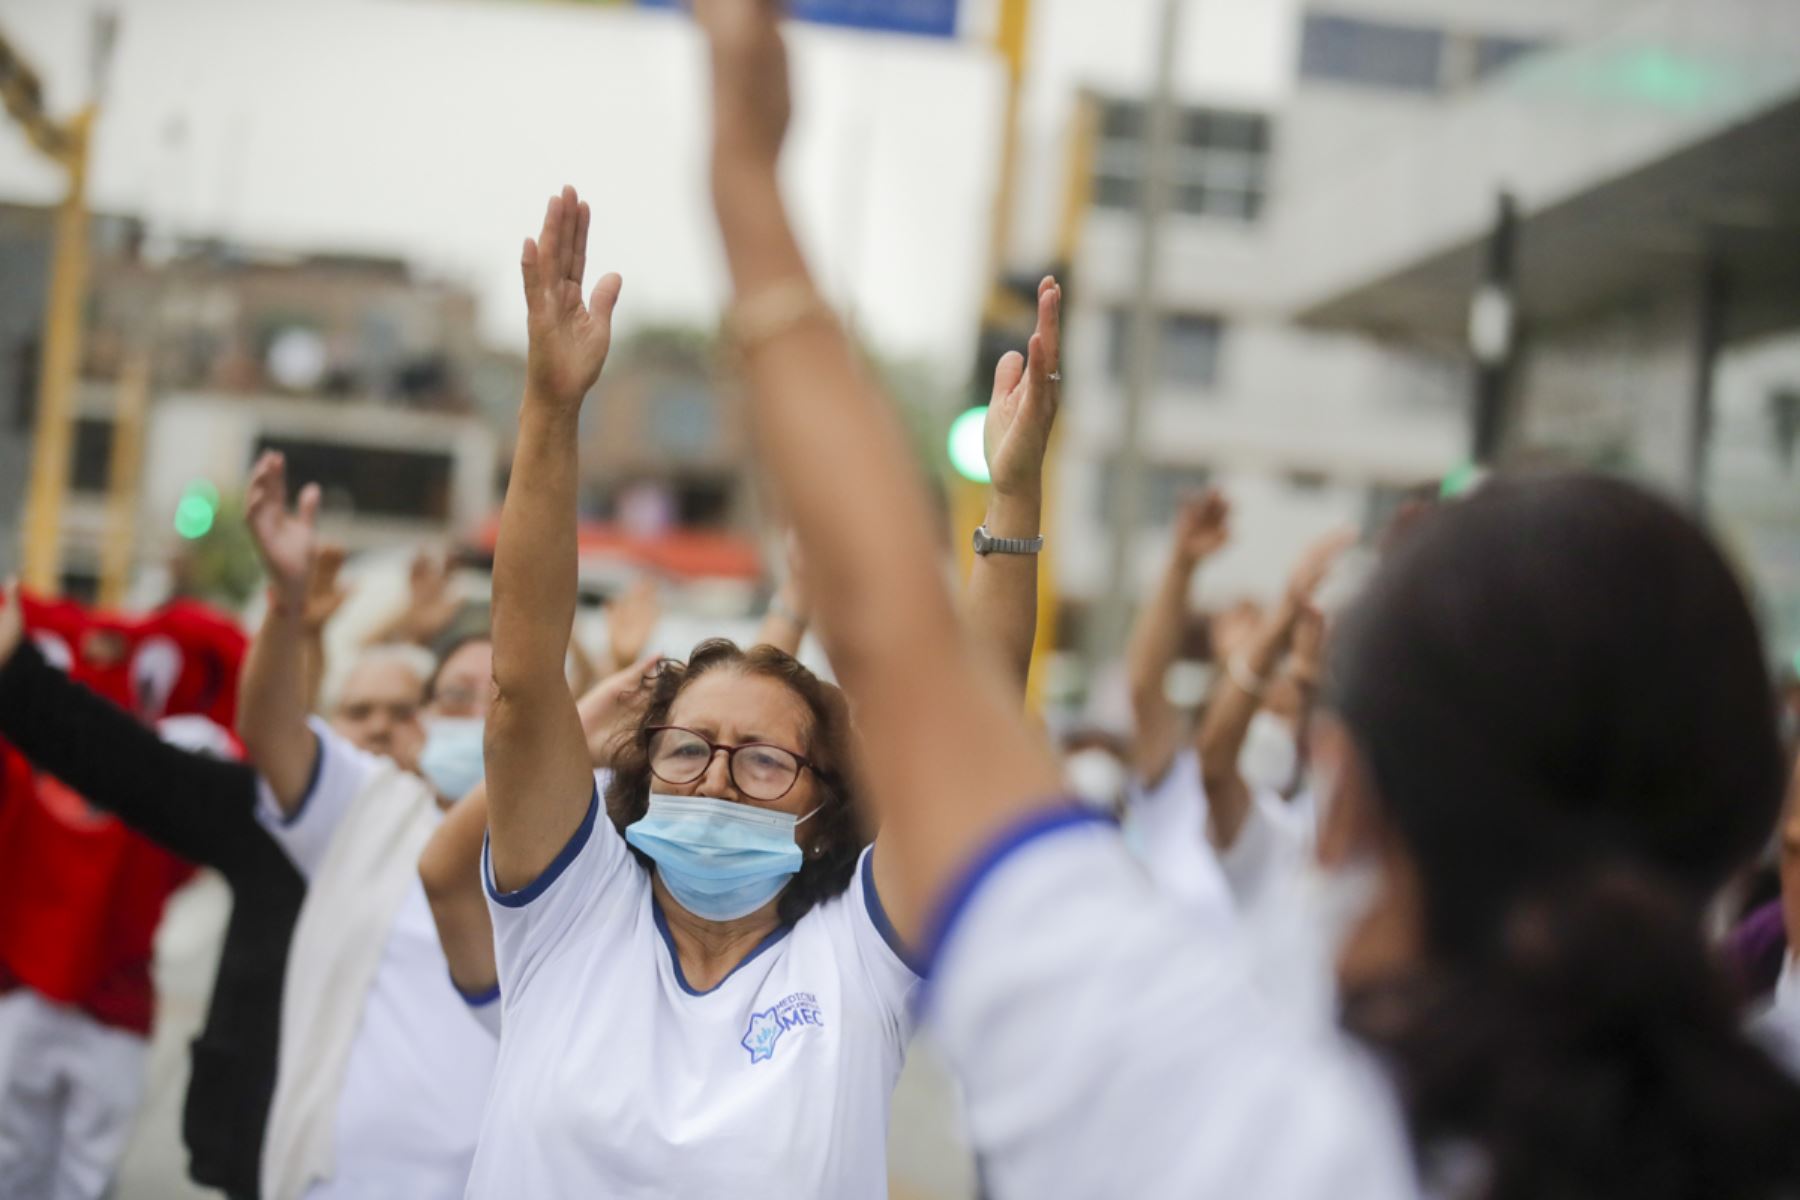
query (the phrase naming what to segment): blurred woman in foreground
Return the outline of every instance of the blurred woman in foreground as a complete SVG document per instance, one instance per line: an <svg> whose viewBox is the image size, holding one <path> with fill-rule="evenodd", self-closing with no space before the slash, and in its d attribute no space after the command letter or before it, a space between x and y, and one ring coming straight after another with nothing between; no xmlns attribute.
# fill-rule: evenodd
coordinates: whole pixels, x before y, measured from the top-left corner
<svg viewBox="0 0 1800 1200"><path fill-rule="evenodd" d="M713 55L713 194L733 277L758 447L806 552L827 650L859 715L899 920L926 930L926 1009L961 1074L989 1189L997 1196L1780 1196L1800 1190L1800 1089L1746 1040L1699 939L1700 904L1772 828L1782 783L1768 683L1752 616L1727 566L1699 529L1659 501L1620 483L1584 476L1500 482L1421 524L1391 558L1340 635L1332 695L1338 723L1321 731L1318 907L1345 932L1340 969L1353 1037L1321 1037L1283 1021L1259 1000L1231 934L1199 928L1163 907L1107 822L1063 801L1054 763L965 645L935 562L927 507L895 420L811 284L779 194L776 165L790 110L776 0L696 0Z"/></svg>

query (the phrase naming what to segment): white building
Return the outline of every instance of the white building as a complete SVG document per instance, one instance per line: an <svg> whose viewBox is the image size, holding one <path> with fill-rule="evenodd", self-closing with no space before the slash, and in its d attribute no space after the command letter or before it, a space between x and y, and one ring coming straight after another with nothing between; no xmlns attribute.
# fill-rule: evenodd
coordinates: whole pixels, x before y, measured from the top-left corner
<svg viewBox="0 0 1800 1200"><path fill-rule="evenodd" d="M1773 650L1785 661L1800 650L1800 270L1800 11L1791 0L1637 0L1604 25L1527 61L1436 111L1409 134L1372 147L1355 169L1308 191L1278 226L1292 306L1312 326L1433 346L1454 339L1481 269L1481 248L1497 187L1515 195L1519 211L1516 301L1520 334L1502 453L1555 456L1622 471L1694 504L1733 551L1759 596ZM1339 236L1345 211L1364 214L1354 239Z"/></svg>
<svg viewBox="0 0 1800 1200"><path fill-rule="evenodd" d="M1135 544L1131 585L1139 591L1164 558L1166 526L1182 491L1210 483L1223 487L1234 501L1236 541L1204 574L1198 596L1209 604L1274 593L1304 542L1338 525L1378 529L1407 489L1434 481L1468 455L1471 381L1460 337L1392 344L1362 334L1300 329L1289 317L1300 273L1283 214L1357 168L1372 146L1407 137L1502 67L1580 33L1630 0L1337 0L1249 6L1230 0L1189 0L1178 65L1179 147L1172 169L1175 211L1164 229L1156 290L1163 315L1162 383L1142 413L1143 526ZM1108 526L1120 449L1124 366L1140 228L1137 210L1155 3L1138 2L1129 20L1142 39L1094 38L1072 45L1074 30L1051 6L1040 63L1063 83L1080 84L1100 110L1093 187L1074 262L1066 350L1069 384L1053 526L1062 596L1079 608L1105 596L1114 541ZM1317 230L1327 240L1354 245L1370 215L1346 207ZM1423 176L1411 184L1429 193L1435 181ZM1461 329L1467 300L1450 318Z"/></svg>

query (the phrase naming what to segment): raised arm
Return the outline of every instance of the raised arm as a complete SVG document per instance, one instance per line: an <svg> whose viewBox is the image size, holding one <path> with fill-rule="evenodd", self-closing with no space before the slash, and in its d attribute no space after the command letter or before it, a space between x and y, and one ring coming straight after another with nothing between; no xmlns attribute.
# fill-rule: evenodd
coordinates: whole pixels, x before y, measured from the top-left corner
<svg viewBox="0 0 1800 1200"><path fill-rule="evenodd" d="M453 983L464 996L473 999L490 993L498 983L492 924L480 875L481 850L488 826L487 786L483 781L451 808L421 853L418 870Z"/></svg>
<svg viewBox="0 0 1800 1200"><path fill-rule="evenodd" d="M440 551L422 548L415 553L409 569L407 598L363 639L364 646L398 642L428 647L451 626L463 602L453 586L449 557Z"/></svg>
<svg viewBox="0 0 1800 1200"><path fill-rule="evenodd" d="M1222 665L1222 671L1196 735L1201 771L1208 799L1209 831L1216 848L1227 850L1236 842L1253 798L1238 769L1238 758L1251 722L1261 705L1268 682L1293 645L1296 631L1311 609L1315 593L1339 555L1355 539L1352 533L1336 532L1318 540L1305 552L1293 572L1280 601L1252 638L1244 651Z"/></svg>
<svg viewBox="0 0 1800 1200"><path fill-rule="evenodd" d="M623 670L642 659L662 616L661 592L656 580L646 575L638 577L619 597L608 604L606 611L608 658L604 674L610 675ZM590 687L599 681L589 682ZM585 693L588 687L579 689Z"/></svg>
<svg viewBox="0 0 1800 1200"><path fill-rule="evenodd" d="M480 880L480 856L490 816L486 783L478 785L453 807L427 844L419 861L419 872L454 984L469 998L489 994L498 982L491 918ZM604 768L632 699L638 694L655 660L645 659L594 685L578 703L582 731L593 768Z"/></svg>
<svg viewBox="0 0 1800 1200"><path fill-rule="evenodd" d="M339 574L345 559L345 549L340 543L326 539L319 542L309 576L302 621L306 658L305 696L308 710L316 710L319 705L323 682L327 669L323 630L348 597L348 590L339 583Z"/></svg>
<svg viewBox="0 0 1800 1200"><path fill-rule="evenodd" d="M771 646L793 656L798 655L810 618L810 608L805 581L804 558L795 535L790 530L784 538L787 564L786 573L772 599L757 632L756 644Z"/></svg>
<svg viewBox="0 0 1800 1200"><path fill-rule="evenodd" d="M1193 576L1201 564L1225 545L1229 538L1229 504L1217 489L1185 499L1177 514L1168 561L1152 595L1140 611L1130 635L1126 653L1128 678L1136 731L1133 747L1134 771L1145 783L1156 784L1167 773L1180 742L1179 715L1166 696L1166 676L1179 651Z"/></svg>
<svg viewBox="0 0 1800 1200"><path fill-rule="evenodd" d="M253 820L254 776L250 768L171 746L121 708L52 667L24 635L16 585L0 601L0 735L38 768L173 852L194 861L217 866L219 845L237 838L243 825Z"/></svg>
<svg viewBox="0 0 1800 1200"><path fill-rule="evenodd" d="M1037 327L1029 345L1029 359L1009 351L998 363L984 433L984 448L990 470L991 485L984 527L993 538L1034 539L1041 533L1043 464L1059 403L1060 319L1061 289L1053 278L1046 277L1039 286ZM975 643L991 654L1022 693L1027 685L1037 626L1038 554L977 554L967 585L963 614Z"/></svg>
<svg viewBox="0 0 1800 1200"><path fill-rule="evenodd" d="M815 292L780 196L776 166L789 115L786 59L775 0L697 0L694 9L709 37L713 72L713 195L737 298L732 325L747 375L756 447L804 549L826 651L859 713L871 793L881 827L874 871L888 911L904 937L924 929L925 914L989 839L1054 796L1061 785L1051 754L1023 723L1016 701L966 645L941 571L928 501L893 411L860 368L849 341Z"/></svg>
<svg viewBox="0 0 1800 1200"><path fill-rule="evenodd" d="M601 277L587 303L581 298L590 212L570 187L549 202L539 239L525 241L521 263L528 313L529 345L527 375L510 484L504 501L493 569L492 629L495 694L485 726L485 756L492 867L497 886L514 891L535 880L566 845L586 813L593 786L583 732L563 669L577 598L576 495L578 418L583 401L598 380L610 344L611 318L622 284L617 274Z"/></svg>
<svg viewBox="0 0 1800 1200"><path fill-rule="evenodd" d="M269 580L269 608L245 658L238 697L237 734L285 813L294 813L302 802L318 751L317 742L306 723L309 709L305 616L307 583L317 551L316 520L320 497L318 486L310 483L300 493L296 509L288 509L285 459L277 452L264 453L253 468L246 496L246 520Z"/></svg>

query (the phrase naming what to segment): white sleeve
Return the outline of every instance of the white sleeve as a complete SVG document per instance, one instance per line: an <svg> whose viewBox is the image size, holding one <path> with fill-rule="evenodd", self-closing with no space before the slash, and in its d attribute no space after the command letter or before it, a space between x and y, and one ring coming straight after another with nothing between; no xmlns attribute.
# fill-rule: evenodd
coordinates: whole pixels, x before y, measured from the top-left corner
<svg viewBox="0 0 1800 1200"><path fill-rule="evenodd" d="M482 859L483 881L493 925L499 986L506 1003L526 992L537 965L567 937L588 926L596 911L626 893L621 886L637 869L625 842L607 816L602 799L605 773L597 772L587 813L567 844L536 879L517 891L503 892L496 885L492 871L490 842L484 840Z"/></svg>
<svg viewBox="0 0 1800 1200"><path fill-rule="evenodd" d="M1800 1080L1800 948L1790 947L1770 1005L1750 1023L1750 1033L1794 1079Z"/></svg>
<svg viewBox="0 0 1800 1200"><path fill-rule="evenodd" d="M1299 876L1311 852L1315 835L1310 820L1271 791L1255 791L1237 839L1217 857L1239 912L1251 916L1267 908Z"/></svg>
<svg viewBox="0 0 1800 1200"><path fill-rule="evenodd" d="M501 991L497 983L492 989L477 996L456 989L474 1020L497 1040L501 1037L502 1019Z"/></svg>
<svg viewBox="0 0 1800 1200"><path fill-rule="evenodd" d="M872 866L873 845L863 851L847 893L822 913L830 922L834 940L840 942L841 960L855 964L856 975L886 1017L898 1051L904 1052L914 1025L912 1001L920 982L908 953L886 913L876 887Z"/></svg>
<svg viewBox="0 0 1800 1200"><path fill-rule="evenodd" d="M1206 830L1207 800L1198 754L1190 747L1178 752L1164 776L1153 784L1132 784L1123 823L1126 843L1164 895L1205 913L1229 920L1233 913L1233 898Z"/></svg>
<svg viewBox="0 0 1800 1200"><path fill-rule="evenodd" d="M384 761L353 745L315 716L307 721L316 743L312 775L298 807L291 815L284 813L271 788L259 774L257 782L257 816L309 882L323 860L334 836L352 804Z"/></svg>
<svg viewBox="0 0 1800 1200"><path fill-rule="evenodd" d="M1180 907L1163 902L1129 858L1116 831L1082 813L1042 813L995 843L953 892L936 927L923 1007L964 1084L972 1134L994 1197L1244 1196L1270 1200L1390 1200L1419 1194L1390 1088L1340 1035L1308 1037L1271 1014L1252 986L1232 931L1194 923Z"/></svg>

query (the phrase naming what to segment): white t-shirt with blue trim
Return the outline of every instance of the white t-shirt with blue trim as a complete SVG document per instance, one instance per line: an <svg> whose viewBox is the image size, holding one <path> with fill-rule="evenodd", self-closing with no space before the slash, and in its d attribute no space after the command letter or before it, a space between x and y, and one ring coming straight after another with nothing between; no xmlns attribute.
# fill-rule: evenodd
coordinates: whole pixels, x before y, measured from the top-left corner
<svg viewBox="0 0 1800 1200"><path fill-rule="evenodd" d="M713 990L699 994L685 983L649 877L601 809L597 795L571 842L537 881L516 893L498 893L486 855L484 869L495 933L504 1034L468 1193L470 1197L575 1196L793 1200L885 1196L888 1109L912 1030L909 1002L919 981L900 956L871 879L866 851L845 894L817 905L793 927L777 931Z"/></svg>
<svg viewBox="0 0 1800 1200"><path fill-rule="evenodd" d="M1227 923L1193 921L1191 911L1162 897L1128 854L1118 831L1083 812L1041 813L993 844L948 899L931 947L923 1010L963 1085L969 1120L988 1193L998 1200L1111 1200L1115 1197L1256 1197L1260 1200L1398 1200L1420 1194L1392 1087L1371 1061L1333 1029L1322 1032L1288 1020L1257 988L1240 933Z"/></svg>
<svg viewBox="0 0 1800 1200"><path fill-rule="evenodd" d="M351 1048L335 1116L333 1179L308 1190L308 1200L361 1200L402 1195L412 1200L462 1197L495 1057L495 1038L471 1017L469 1003L455 990L421 881L414 874L395 915ZM310 724L319 742L314 775L303 801L291 818L283 815L272 792L259 780L259 818L310 884L345 816L381 763L315 719Z"/></svg>
<svg viewBox="0 0 1800 1200"><path fill-rule="evenodd" d="M1764 1010L1749 1023L1750 1032L1792 1077L1800 1080L1800 948L1790 947L1772 997Z"/></svg>
<svg viewBox="0 0 1800 1200"><path fill-rule="evenodd" d="M1164 775L1152 784L1134 780L1127 793L1127 804L1122 824L1126 844L1144 866L1163 895L1193 907L1198 912L1228 920L1234 916L1234 900L1207 832L1207 800L1198 753L1190 747L1177 751Z"/></svg>

